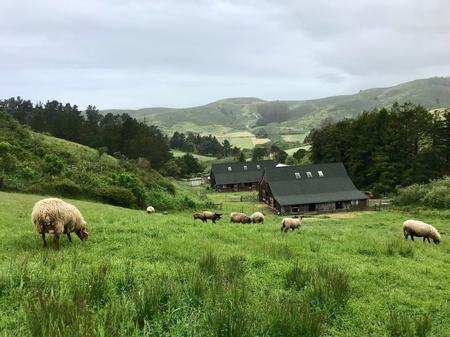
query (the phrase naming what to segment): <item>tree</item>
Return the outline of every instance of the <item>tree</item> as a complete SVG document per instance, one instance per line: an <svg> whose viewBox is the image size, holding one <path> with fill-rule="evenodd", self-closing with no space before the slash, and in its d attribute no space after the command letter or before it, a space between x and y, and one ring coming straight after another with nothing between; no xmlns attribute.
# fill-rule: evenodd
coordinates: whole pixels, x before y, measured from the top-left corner
<svg viewBox="0 0 450 337"><path fill-rule="evenodd" d="M238 162L242 162L246 161L245 155L244 152L241 151L237 160Z"/></svg>
<svg viewBox="0 0 450 337"><path fill-rule="evenodd" d="M268 154L268 152L266 148L262 147L255 147L252 152L252 161L255 161L264 159Z"/></svg>
<svg viewBox="0 0 450 337"><path fill-rule="evenodd" d="M280 163L285 163L286 159L288 156L288 155L285 151L281 150L280 150L274 154L274 160Z"/></svg>
<svg viewBox="0 0 450 337"><path fill-rule="evenodd" d="M299 149L292 155L294 159L298 160L296 161L301 161L303 159L307 152L305 149L299 148L301 149Z"/></svg>

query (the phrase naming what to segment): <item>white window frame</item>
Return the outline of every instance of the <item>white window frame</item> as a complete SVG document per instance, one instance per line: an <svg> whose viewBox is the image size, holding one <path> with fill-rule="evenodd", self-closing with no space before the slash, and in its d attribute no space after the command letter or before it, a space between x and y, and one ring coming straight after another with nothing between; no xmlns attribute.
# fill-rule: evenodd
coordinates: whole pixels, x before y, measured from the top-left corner
<svg viewBox="0 0 450 337"><path fill-rule="evenodd" d="M318 172L318 176L320 177L324 177L324 175L323 171L319 170Z"/></svg>
<svg viewBox="0 0 450 337"><path fill-rule="evenodd" d="M294 174L296 179L301 179L301 174L299 172L295 172Z"/></svg>
<svg viewBox="0 0 450 337"><path fill-rule="evenodd" d="M258 164L257 163L256 167L259 171L260 168L260 165Z"/></svg>
<svg viewBox="0 0 450 337"><path fill-rule="evenodd" d="M247 171L248 169L247 165L244 165L243 167L244 171Z"/></svg>
<svg viewBox="0 0 450 337"><path fill-rule="evenodd" d="M313 177L312 173L308 171L307 173L306 171L306 174L308 178L312 178Z"/></svg>
<svg viewBox="0 0 450 337"><path fill-rule="evenodd" d="M228 166L228 171L231 172L232 171L232 167L230 166Z"/></svg>

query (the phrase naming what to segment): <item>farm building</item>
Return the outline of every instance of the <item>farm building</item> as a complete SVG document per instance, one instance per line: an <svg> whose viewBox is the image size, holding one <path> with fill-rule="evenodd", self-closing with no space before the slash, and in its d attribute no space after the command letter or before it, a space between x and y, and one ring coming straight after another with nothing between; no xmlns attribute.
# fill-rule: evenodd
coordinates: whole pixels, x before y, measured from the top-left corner
<svg viewBox="0 0 450 337"><path fill-rule="evenodd" d="M356 188L350 179L343 164L341 163L331 163L329 164L319 164L300 166L291 166L272 168L266 169L262 177L259 187L259 200L267 204L281 214L295 214L313 212L330 212L344 210L350 210L365 209L367 206L367 196Z"/></svg>
<svg viewBox="0 0 450 337"><path fill-rule="evenodd" d="M270 168L274 168L276 164L273 160L263 160L259 161L212 164L210 179L211 187L218 191L231 191L250 190L257 189L259 181L260 181L264 170Z"/></svg>

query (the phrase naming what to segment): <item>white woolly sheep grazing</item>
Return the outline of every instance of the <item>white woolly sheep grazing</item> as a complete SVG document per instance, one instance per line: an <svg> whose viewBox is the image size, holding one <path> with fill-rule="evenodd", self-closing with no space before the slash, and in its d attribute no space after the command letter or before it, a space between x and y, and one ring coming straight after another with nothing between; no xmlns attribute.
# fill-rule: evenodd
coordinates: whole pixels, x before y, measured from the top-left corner
<svg viewBox="0 0 450 337"><path fill-rule="evenodd" d="M301 219L302 221L303 216L299 217L301 218L284 218L281 223L281 231L287 232L289 229L296 230L294 229L299 229L302 225Z"/></svg>
<svg viewBox="0 0 450 337"><path fill-rule="evenodd" d="M148 206L146 210L146 211L148 214L155 213L155 208L151 206Z"/></svg>
<svg viewBox="0 0 450 337"><path fill-rule="evenodd" d="M31 217L37 231L42 237L44 243L44 247L46 246L45 233L54 234L54 243L57 250L60 248L59 236L65 233L71 243L71 238L70 233L74 231L82 241L88 240L88 233L85 220L79 211L76 207L57 198L49 198L38 201L34 206Z"/></svg>
<svg viewBox="0 0 450 337"><path fill-rule="evenodd" d="M424 222L416 220L408 220L403 223L403 232L406 240L408 237L408 235L411 236L412 241L414 241L414 236L419 237L423 237L423 241L424 243L426 238L430 244L430 237L435 244L439 244L441 239L439 232L432 225L424 223Z"/></svg>
<svg viewBox="0 0 450 337"><path fill-rule="evenodd" d="M237 212L234 212L230 213L230 222L235 223L251 223L251 220L246 214Z"/></svg>
<svg viewBox="0 0 450 337"><path fill-rule="evenodd" d="M250 217L252 223L264 223L264 214L260 212L254 212Z"/></svg>

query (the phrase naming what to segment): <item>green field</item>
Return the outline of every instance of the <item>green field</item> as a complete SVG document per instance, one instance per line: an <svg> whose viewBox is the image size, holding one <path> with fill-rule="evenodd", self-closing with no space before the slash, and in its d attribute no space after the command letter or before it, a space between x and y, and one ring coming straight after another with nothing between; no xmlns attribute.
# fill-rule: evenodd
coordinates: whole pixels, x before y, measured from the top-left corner
<svg viewBox="0 0 450 337"><path fill-rule="evenodd" d="M192 156L196 158L200 161L202 162L214 160L216 159L215 157L205 156L193 153L191 153ZM187 153L179 150L172 149L171 152L172 153L174 157L181 157Z"/></svg>
<svg viewBox="0 0 450 337"><path fill-rule="evenodd" d="M208 194L210 199L222 204L223 212L264 209L267 215L265 224L253 225L230 224L226 215L217 224L194 222L190 212L148 215L144 212L82 201L69 200L80 209L88 223L90 240L69 242L65 237L61 239L61 252L55 252L51 243L46 249L29 220L33 204L42 196L0 192L0 336L284 336L450 336L449 272L450 246L448 235L442 235L443 242L439 245L404 240L401 231L401 221L410 218L418 218L434 224L441 232L450 233L450 212L418 211L407 213L395 211L332 214L307 218L300 231L280 233L280 219L256 202L230 202L230 194ZM426 329L431 323L431 331L427 334L408 333L408 329Z"/></svg>
<svg viewBox="0 0 450 337"><path fill-rule="evenodd" d="M293 148L285 150L287 154L292 156L295 152L302 148L303 149L307 150L308 151L310 150L311 146L312 145L304 145L302 146Z"/></svg>
<svg viewBox="0 0 450 337"><path fill-rule="evenodd" d="M282 139L287 142L303 142L306 136L306 134L304 133L300 134L296 134L282 135Z"/></svg>

